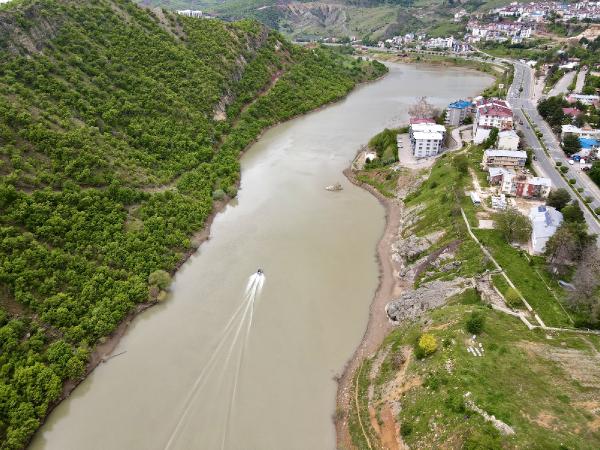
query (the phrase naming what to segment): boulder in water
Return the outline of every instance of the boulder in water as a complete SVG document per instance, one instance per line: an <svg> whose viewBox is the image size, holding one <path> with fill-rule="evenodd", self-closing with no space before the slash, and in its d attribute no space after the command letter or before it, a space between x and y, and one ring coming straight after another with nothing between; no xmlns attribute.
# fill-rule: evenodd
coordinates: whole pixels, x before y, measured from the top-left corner
<svg viewBox="0 0 600 450"><path fill-rule="evenodd" d="M339 182L337 183L333 184L335 185L326 186L325 189L329 191L340 191L344 188L342 186Z"/></svg>

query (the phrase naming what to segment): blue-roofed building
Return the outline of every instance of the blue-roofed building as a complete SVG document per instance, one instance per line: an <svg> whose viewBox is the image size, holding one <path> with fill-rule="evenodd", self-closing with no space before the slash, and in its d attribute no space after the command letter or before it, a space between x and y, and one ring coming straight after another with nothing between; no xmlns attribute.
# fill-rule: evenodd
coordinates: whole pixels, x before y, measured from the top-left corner
<svg viewBox="0 0 600 450"><path fill-rule="evenodd" d="M579 137L579 141L581 144L582 149L591 149L600 145L600 142L596 139Z"/></svg>
<svg viewBox="0 0 600 450"><path fill-rule="evenodd" d="M452 126L457 126L468 116L471 111L471 102L464 100L459 100L449 104L446 112L446 116L445 121L447 125Z"/></svg>

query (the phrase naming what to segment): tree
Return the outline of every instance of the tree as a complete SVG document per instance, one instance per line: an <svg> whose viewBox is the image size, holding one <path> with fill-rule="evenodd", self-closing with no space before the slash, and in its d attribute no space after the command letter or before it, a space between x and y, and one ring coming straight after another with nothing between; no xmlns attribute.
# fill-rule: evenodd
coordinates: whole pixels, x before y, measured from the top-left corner
<svg viewBox="0 0 600 450"><path fill-rule="evenodd" d="M521 243L527 242L531 234L532 228L529 219L514 208L511 208L496 214L496 229L500 231L508 243L516 242Z"/></svg>
<svg viewBox="0 0 600 450"><path fill-rule="evenodd" d="M558 189L552 189L548 196L546 204L560 211L571 201L571 197L568 191L562 187Z"/></svg>
<svg viewBox="0 0 600 450"><path fill-rule="evenodd" d="M433 118L437 117L440 113L439 109L435 108L433 105L428 102L426 97L421 97L417 102L409 107L408 111L410 118Z"/></svg>
<svg viewBox="0 0 600 450"><path fill-rule="evenodd" d="M585 223L585 219L584 214L578 202L574 201L569 204L562 209L563 219L567 222L574 222Z"/></svg>
<svg viewBox="0 0 600 450"><path fill-rule="evenodd" d="M563 138L562 146L565 153L569 156L574 154L580 151L582 147L578 137L571 133L567 133Z"/></svg>
<svg viewBox="0 0 600 450"><path fill-rule="evenodd" d="M148 284L156 286L163 290L167 288L171 282L171 277L169 273L163 270L156 270L149 275L148 280Z"/></svg>
<svg viewBox="0 0 600 450"><path fill-rule="evenodd" d="M571 283L575 286L575 290L570 293L569 298L572 303L584 309L590 314L590 322L597 322L600 311L600 294L599 290L600 284L600 251L596 245L589 245L584 249L582 258L577 267Z"/></svg>
<svg viewBox="0 0 600 450"><path fill-rule="evenodd" d="M468 159L466 156L461 154L462 155L456 155L452 160L454 166L459 173L460 175L464 175L468 174L468 168L469 164Z"/></svg>
<svg viewBox="0 0 600 450"><path fill-rule="evenodd" d="M498 128L494 127L490 130L490 133L487 139L485 140L484 145L485 148L489 148L495 146L498 136L499 132Z"/></svg>
<svg viewBox="0 0 600 450"><path fill-rule="evenodd" d="M599 186L600 186L600 161L595 161L592 166L591 170L588 173L590 178Z"/></svg>
<svg viewBox="0 0 600 450"><path fill-rule="evenodd" d="M480 334L483 330L484 325L485 321L485 316L479 311L473 311L467 320L466 325L466 329L470 334L474 334L476 335Z"/></svg>
<svg viewBox="0 0 600 450"><path fill-rule="evenodd" d="M574 259L579 247L577 237L573 229L564 222L549 239L546 244L545 249L545 253L548 258L548 262L555 272L561 267L565 265L569 262Z"/></svg>
<svg viewBox="0 0 600 450"><path fill-rule="evenodd" d="M565 119L565 115L562 108L568 106L568 102L561 96L553 96L539 102L538 106L538 110L541 116L554 128L560 127Z"/></svg>

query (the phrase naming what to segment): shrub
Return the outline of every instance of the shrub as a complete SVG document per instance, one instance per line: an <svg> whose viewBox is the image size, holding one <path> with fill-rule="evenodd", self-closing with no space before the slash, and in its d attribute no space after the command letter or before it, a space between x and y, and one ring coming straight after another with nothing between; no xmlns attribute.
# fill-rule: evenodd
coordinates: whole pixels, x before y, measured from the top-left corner
<svg viewBox="0 0 600 450"><path fill-rule="evenodd" d="M466 328L469 333L474 335L480 334L483 330L485 319L484 315L478 311L473 311L467 320L466 324Z"/></svg>
<svg viewBox="0 0 600 450"><path fill-rule="evenodd" d="M563 174L568 172L569 170L569 168L565 166L561 166L563 167L560 167L560 170Z"/></svg>
<svg viewBox="0 0 600 450"><path fill-rule="evenodd" d="M562 162L561 161L557 161L556 164L557 168L558 167L562 166Z"/></svg>
<svg viewBox="0 0 600 450"><path fill-rule="evenodd" d="M169 273L163 270L156 270L149 275L148 279L148 283L157 287L164 290L168 287L171 282L171 277Z"/></svg>
<svg viewBox="0 0 600 450"><path fill-rule="evenodd" d="M510 287L509 287L507 291L504 293L504 297L506 302L509 306L514 308L520 306L522 303L522 301L519 294L514 288Z"/></svg>
<svg viewBox="0 0 600 450"><path fill-rule="evenodd" d="M416 355L419 359L429 355L433 353L437 350L438 344L436 338L432 335L427 333L423 333L419 338L416 351Z"/></svg>
<svg viewBox="0 0 600 450"><path fill-rule="evenodd" d="M226 194L231 198L233 198L237 196L237 188L233 185L229 185L226 190Z"/></svg>
<svg viewBox="0 0 600 450"><path fill-rule="evenodd" d="M586 196L584 199L585 203L591 203L593 200L594 199L590 196Z"/></svg>
<svg viewBox="0 0 600 450"><path fill-rule="evenodd" d="M406 437L413 433L413 426L411 422L404 421L403 423L402 421L400 432L403 437Z"/></svg>
<svg viewBox="0 0 600 450"><path fill-rule="evenodd" d="M569 184L575 185L574 184L576 183L576 179L574 178L570 178L569 180Z"/></svg>
<svg viewBox="0 0 600 450"><path fill-rule="evenodd" d="M584 188L580 187L579 188L578 186L577 191L580 193L584 191Z"/></svg>
<svg viewBox="0 0 600 450"><path fill-rule="evenodd" d="M221 189L218 189L214 191L212 195L213 200L220 201L218 200L223 200L226 196L226 195L225 191Z"/></svg>
<svg viewBox="0 0 600 450"><path fill-rule="evenodd" d="M445 406L451 411L456 413L463 414L466 410L464 399L460 394L455 393L451 393L444 401Z"/></svg>
<svg viewBox="0 0 600 450"><path fill-rule="evenodd" d="M599 207L595 209L594 212L595 214L600 216L600 207Z"/></svg>

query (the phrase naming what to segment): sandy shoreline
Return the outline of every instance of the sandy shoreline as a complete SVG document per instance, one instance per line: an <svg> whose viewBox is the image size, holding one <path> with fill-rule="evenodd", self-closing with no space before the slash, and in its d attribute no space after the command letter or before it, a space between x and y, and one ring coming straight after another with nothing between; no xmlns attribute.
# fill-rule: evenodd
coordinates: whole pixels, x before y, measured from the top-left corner
<svg viewBox="0 0 600 450"><path fill-rule="evenodd" d="M377 257L379 268L379 284L369 308L369 317L367 327L359 345L352 356L347 362L341 375L338 379L338 388L336 398L336 411L335 420L337 447L341 449L348 449L353 448L348 426L348 414L350 410L352 383L355 372L363 360L377 351L387 335L392 329L392 325L385 312L385 306L392 298L397 297L404 291L395 274L396 270L392 261L392 244L398 233L403 207L402 201L396 198L392 199L384 196L371 186L358 181L353 171L349 168L343 172L349 181L373 194L385 209L385 226L382 236L377 245Z"/></svg>

